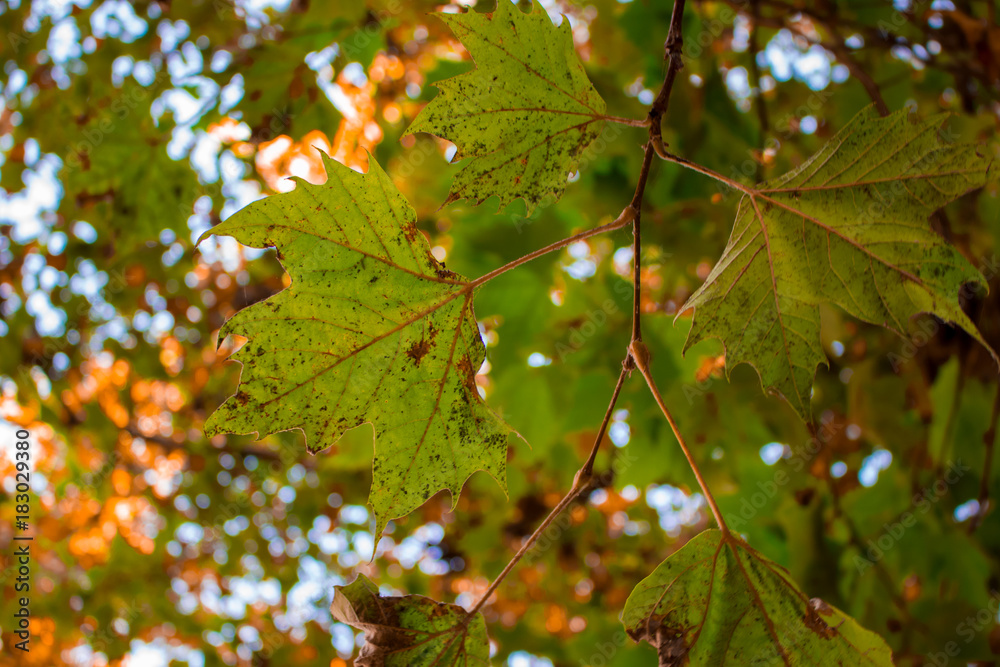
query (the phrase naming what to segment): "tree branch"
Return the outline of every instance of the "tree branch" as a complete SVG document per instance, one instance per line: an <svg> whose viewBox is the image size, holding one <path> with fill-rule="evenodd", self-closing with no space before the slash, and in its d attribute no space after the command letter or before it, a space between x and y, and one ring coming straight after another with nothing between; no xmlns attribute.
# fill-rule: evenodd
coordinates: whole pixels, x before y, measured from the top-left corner
<svg viewBox="0 0 1000 667"><path fill-rule="evenodd" d="M761 153L761 162L757 170L757 181L760 182L763 169L763 155L769 130L769 118L762 90L760 69L757 60L759 48L758 39L758 24L760 19L759 0L751 0L752 6L752 15L749 36L749 46L751 82L755 92L755 102L760 128L758 146Z"/></svg>
<svg viewBox="0 0 1000 667"><path fill-rule="evenodd" d="M672 12L669 32L664 46L667 69L663 84L648 114L649 132L649 140L644 149L644 156L640 175L630 207L634 210L633 229L633 275L634 291L633 298L632 341L641 341L641 211L644 192L651 166L654 152L662 155L665 151L662 142L662 119L668 108L674 82L678 71L683 68L682 55L683 40L682 33L682 23L685 0L675 0Z"/></svg>
<svg viewBox="0 0 1000 667"><path fill-rule="evenodd" d="M631 222L633 227L634 302L631 339L616 386L588 457L574 477L573 486L522 545L480 599L466 615L463 625L467 625L474 616L486 603L507 576L528 552L545 529L584 491L591 488L594 462L614 410L619 394L630 371L636 368L636 344L645 349L641 342L640 313L641 270L640 213L645 188L651 167L654 153L663 153L661 134L661 120L667 109L676 73L682 68L681 55L682 42L681 25L685 0L675 0L670 27L665 45L668 66L663 85L650 110L645 124L649 124L649 140L645 146L641 171L633 199L614 222L557 242L514 261L470 283L466 289L470 290L530 260L596 234L623 227ZM696 468L694 473L701 479ZM648 357L640 361L645 364Z"/></svg>
<svg viewBox="0 0 1000 667"><path fill-rule="evenodd" d="M600 426L588 459L576 474L572 487L522 545L476 604L466 615L464 622L466 625L485 604L507 576L529 551L544 531L582 492L590 487L593 469L593 463L608 426L624 381L628 373L624 364L606 412Z"/></svg>

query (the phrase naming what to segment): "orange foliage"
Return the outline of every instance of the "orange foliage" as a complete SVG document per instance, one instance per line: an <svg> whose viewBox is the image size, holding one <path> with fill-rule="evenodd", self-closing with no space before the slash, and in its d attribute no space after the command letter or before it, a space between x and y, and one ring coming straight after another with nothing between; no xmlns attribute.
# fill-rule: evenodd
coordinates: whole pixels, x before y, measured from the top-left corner
<svg viewBox="0 0 1000 667"><path fill-rule="evenodd" d="M289 191L293 185L285 180L290 176L298 176L311 183L321 183L325 181L325 172L318 149L327 154L334 153L333 148L328 138L323 132L317 130L309 133L298 143L286 135L281 135L270 141L261 144L254 161L258 172L271 189L278 191Z"/></svg>
<svg viewBox="0 0 1000 667"><path fill-rule="evenodd" d="M722 377L722 372L725 367L725 355L718 355L720 356L709 357L702 360L695 374L695 378L699 383L703 383L713 376L717 378Z"/></svg>
<svg viewBox="0 0 1000 667"><path fill-rule="evenodd" d="M226 143L233 143L245 138L248 130L238 121L228 116L223 118L217 123L211 124L208 128L207 132L221 142Z"/></svg>

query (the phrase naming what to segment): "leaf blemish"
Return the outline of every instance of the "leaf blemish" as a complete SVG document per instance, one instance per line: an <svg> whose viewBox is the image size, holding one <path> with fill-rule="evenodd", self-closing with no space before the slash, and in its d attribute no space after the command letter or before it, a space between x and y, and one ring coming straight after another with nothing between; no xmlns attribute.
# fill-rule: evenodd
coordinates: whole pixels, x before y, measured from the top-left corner
<svg viewBox="0 0 1000 667"><path fill-rule="evenodd" d="M409 358L413 360L416 365L419 365L421 359L430 351L430 343L425 339L421 339L420 341L412 344L406 353Z"/></svg>

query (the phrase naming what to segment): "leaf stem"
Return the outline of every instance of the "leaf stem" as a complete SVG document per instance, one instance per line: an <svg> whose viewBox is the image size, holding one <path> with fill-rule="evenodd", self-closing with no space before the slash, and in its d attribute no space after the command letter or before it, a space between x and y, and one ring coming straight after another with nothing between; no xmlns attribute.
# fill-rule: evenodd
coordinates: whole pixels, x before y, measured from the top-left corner
<svg viewBox="0 0 1000 667"><path fill-rule="evenodd" d="M620 229L628 225L632 220L630 208L626 208L615 221L591 229L553 243L519 258L492 271L466 284L465 291L470 291L511 270L536 258L563 248L576 242L605 232Z"/></svg>
<svg viewBox="0 0 1000 667"><path fill-rule="evenodd" d="M615 116L605 115L604 116L600 116L600 118L607 121L629 126L632 127L646 127L650 125L650 121L648 117L644 119L632 119Z"/></svg>
<svg viewBox="0 0 1000 667"><path fill-rule="evenodd" d="M752 196L758 194L758 190L728 178L719 173L691 161L668 152L664 152L661 156L662 159L679 165L709 177L745 194Z"/></svg>
<svg viewBox="0 0 1000 667"><path fill-rule="evenodd" d="M669 424L685 456L708 503L714 517L725 537L729 537L730 531L722 516L721 512L702 474L699 469L687 444L680 432L669 410L666 406L650 372L648 362L648 354L638 350L632 354L637 368L643 376L657 403ZM643 350L645 346L640 343Z"/></svg>

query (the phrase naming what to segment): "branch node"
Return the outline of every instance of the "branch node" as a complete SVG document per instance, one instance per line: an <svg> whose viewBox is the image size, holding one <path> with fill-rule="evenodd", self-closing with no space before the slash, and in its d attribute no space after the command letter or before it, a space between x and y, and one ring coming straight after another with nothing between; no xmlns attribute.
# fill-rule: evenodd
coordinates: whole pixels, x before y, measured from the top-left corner
<svg viewBox="0 0 1000 667"><path fill-rule="evenodd" d="M629 357L634 367L645 373L648 369L651 356L648 347L640 340L632 340L628 348Z"/></svg>

